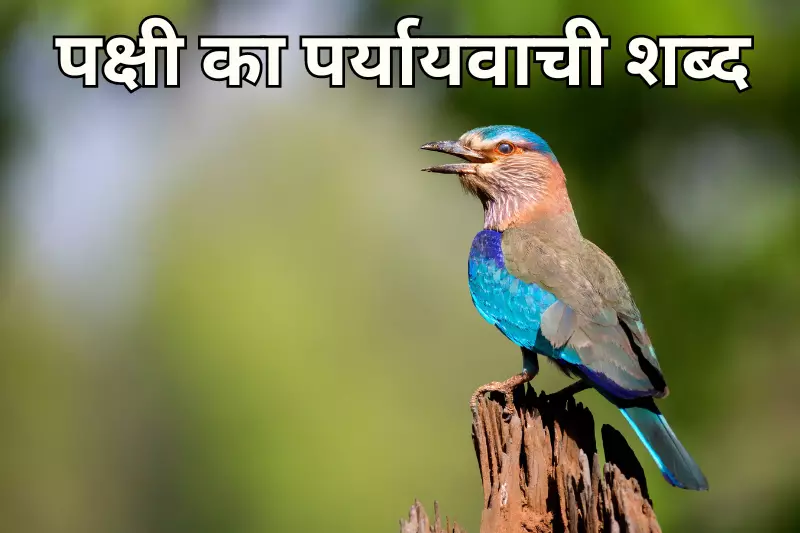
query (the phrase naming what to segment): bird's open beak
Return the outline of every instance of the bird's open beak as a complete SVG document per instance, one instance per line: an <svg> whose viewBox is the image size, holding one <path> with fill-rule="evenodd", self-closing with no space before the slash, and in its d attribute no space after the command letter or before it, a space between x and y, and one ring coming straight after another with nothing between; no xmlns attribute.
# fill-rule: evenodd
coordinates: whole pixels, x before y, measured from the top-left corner
<svg viewBox="0 0 800 533"><path fill-rule="evenodd" d="M438 141L424 144L420 149L450 154L471 162L469 163L459 163L447 164L429 167L422 169L423 171L450 174L475 174L478 163L486 162L487 160L482 154L462 145L459 141Z"/></svg>

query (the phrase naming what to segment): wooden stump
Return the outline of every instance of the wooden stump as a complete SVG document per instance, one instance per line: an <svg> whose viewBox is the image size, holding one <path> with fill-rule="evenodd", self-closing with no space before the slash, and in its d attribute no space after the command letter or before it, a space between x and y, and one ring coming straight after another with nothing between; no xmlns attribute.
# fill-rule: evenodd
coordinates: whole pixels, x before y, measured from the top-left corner
<svg viewBox="0 0 800 533"><path fill-rule="evenodd" d="M661 533L649 498L642 468L622 435L610 426L603 426L601 433L608 462L601 464L597 453L593 418L590 411L571 397L538 395L530 387L526 394L521 386L515 392L515 408L512 414L505 413L502 396L480 399L472 426L472 433L483 486L483 504L480 533L560 532ZM412 509L409 521L401 521L401 533L464 533L459 529L441 529L437 505L435 525L430 524L418 501Z"/></svg>
<svg viewBox="0 0 800 533"><path fill-rule="evenodd" d="M401 529L400 533L467 533L455 523L451 526L447 518L444 529L443 530L438 503L434 502L435 514L434 522L431 523L423 507L419 501L416 500L409 513L409 520L400 520Z"/></svg>

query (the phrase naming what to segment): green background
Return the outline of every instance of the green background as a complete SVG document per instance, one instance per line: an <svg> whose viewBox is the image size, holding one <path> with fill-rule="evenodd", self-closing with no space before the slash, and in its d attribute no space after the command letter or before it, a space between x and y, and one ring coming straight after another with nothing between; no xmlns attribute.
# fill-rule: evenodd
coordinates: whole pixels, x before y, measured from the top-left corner
<svg viewBox="0 0 800 533"><path fill-rule="evenodd" d="M473 127L505 122L529 127L547 139L560 159L584 234L610 253L625 274L642 311L672 392L660 406L710 480L708 494L669 488L619 414L591 392L581 394L597 421L622 429L645 467L657 515L665 531L796 531L800 529L800 386L800 186L797 157L799 6L775 1L563 2L313 2L295 16L292 31L279 26L291 3L268 3L264 33L289 33L295 51L298 33L390 34L399 15L420 14L423 34L558 34L568 16L588 14L611 39L603 89L570 89L535 72L528 89L493 89L490 82L468 82L456 90L418 75L415 89L376 89L374 82L349 77L346 89L333 90L302 72L302 56L286 55L284 89L224 89L199 76L196 34L218 33L213 21L249 13L255 3L4 0L0 7L0 169L3 209L0 248L0 530L20 532L139 532L394 531L416 496L431 509L434 498L469 531L477 532L482 493L470 435L469 395L479 385L519 371L519 352L473 311L466 284L466 258L471 238L481 226L481 208L451 178L418 172L441 158L417 150L426 141L453 138ZM80 82L58 76L53 34L135 34L140 18L156 13L169 16L189 41L180 90L79 89ZM740 95L730 83L680 81L677 89L649 88L625 73L626 41L635 35L755 35L755 50L743 52L753 88ZM128 181L158 184L125 225L98 217L70 233L68 221L114 206L94 186L130 198L113 178L124 173ZM547 365L536 386L551 391L567 382ZM78 249L72 239L99 230L107 239ZM85 170L101 176L92 187L78 187ZM47 257L72 257L69 269ZM120 132L140 140L129 148Z"/></svg>

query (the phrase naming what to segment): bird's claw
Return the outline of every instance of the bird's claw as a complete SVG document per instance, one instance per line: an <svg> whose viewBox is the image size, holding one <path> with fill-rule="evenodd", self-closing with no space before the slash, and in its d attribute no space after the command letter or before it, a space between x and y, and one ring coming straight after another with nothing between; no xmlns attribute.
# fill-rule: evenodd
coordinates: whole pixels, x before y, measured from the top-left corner
<svg viewBox="0 0 800 533"><path fill-rule="evenodd" d="M573 397L578 393L588 389L590 385L583 381L577 381L553 393L548 394L547 398L549 402L558 401L565 401Z"/></svg>
<svg viewBox="0 0 800 533"><path fill-rule="evenodd" d="M477 405L480 398L487 392L499 392L504 394L505 398L505 410L507 414L513 413L515 409L513 398L513 392L516 387L533 379L534 373L523 372L502 382L491 382L481 386L474 392L470 400L470 408L474 415L477 415Z"/></svg>

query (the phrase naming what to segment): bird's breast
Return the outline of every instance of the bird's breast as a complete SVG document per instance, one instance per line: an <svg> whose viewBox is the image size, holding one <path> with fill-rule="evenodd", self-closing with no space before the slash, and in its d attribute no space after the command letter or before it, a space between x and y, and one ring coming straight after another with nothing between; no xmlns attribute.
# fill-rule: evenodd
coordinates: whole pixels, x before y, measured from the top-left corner
<svg viewBox="0 0 800 533"><path fill-rule="evenodd" d="M520 346L542 352L544 347L537 345L542 342L539 332L542 313L557 300L555 296L537 285L524 282L512 275L506 268L502 250L502 232L490 230L483 230L474 237L469 257L469 285L474 305L482 316L490 323L496 326L511 340Z"/></svg>

